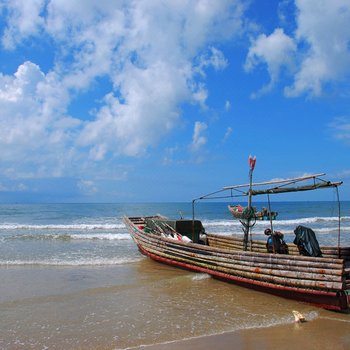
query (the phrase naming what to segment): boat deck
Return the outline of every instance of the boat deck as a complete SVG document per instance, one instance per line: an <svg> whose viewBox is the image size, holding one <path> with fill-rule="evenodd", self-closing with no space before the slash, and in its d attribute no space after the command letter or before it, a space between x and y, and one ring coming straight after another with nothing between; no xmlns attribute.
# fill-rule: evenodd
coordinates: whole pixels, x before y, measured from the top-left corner
<svg viewBox="0 0 350 350"><path fill-rule="evenodd" d="M231 249L236 250L243 250L243 236L226 236L208 233L207 236L209 246L213 246L221 248ZM338 258L343 259L350 263L350 247L340 247L340 248L333 246L321 246L322 256L326 258ZM248 242L248 251L262 253L267 252L266 245L266 241L260 240L253 240ZM299 251L296 245L288 243L289 255L300 255Z"/></svg>
<svg viewBox="0 0 350 350"><path fill-rule="evenodd" d="M332 246L321 246L322 258L327 259L343 259L345 267L344 269L345 279L345 289L350 289L350 247L340 247L340 248ZM243 250L243 238L238 236L226 236L214 234L207 234L208 245L213 247L232 250L241 251ZM253 240L248 243L248 251L252 252L261 253L268 253L266 247L266 242L261 240ZM299 250L296 245L288 243L289 256L300 256Z"/></svg>

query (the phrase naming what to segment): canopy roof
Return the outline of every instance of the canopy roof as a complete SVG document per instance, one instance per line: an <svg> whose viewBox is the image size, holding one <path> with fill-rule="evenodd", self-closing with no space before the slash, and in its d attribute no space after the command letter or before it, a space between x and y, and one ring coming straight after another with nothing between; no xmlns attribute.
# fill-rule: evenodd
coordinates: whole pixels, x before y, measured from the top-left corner
<svg viewBox="0 0 350 350"><path fill-rule="evenodd" d="M325 188L337 187L341 185L342 181L334 182L328 181L321 178L326 173L319 173L296 178L272 180L271 181L248 184L244 184L224 187L220 190L203 196L197 199L208 199L223 198L241 196L248 196L249 194L253 196L267 194L278 194L292 192L308 191ZM230 190L231 194L223 196L217 196L219 193ZM250 193L250 185L252 189Z"/></svg>
<svg viewBox="0 0 350 350"><path fill-rule="evenodd" d="M332 182L328 181L326 182L322 182L309 185L300 186L292 187L276 187L263 190L252 190L252 195L271 194L277 194L282 193L293 192L306 191L319 189L324 188L335 187L339 186L343 183L341 182Z"/></svg>
<svg viewBox="0 0 350 350"><path fill-rule="evenodd" d="M251 205L251 197L253 196L267 194L267 195L274 194L278 194L290 192L294 192L307 191L325 188L336 188L338 207L338 250L340 246L340 203L339 199L338 188L342 183L341 181L335 182L328 181L321 178L321 177L327 174L322 173L320 174L314 174L296 178L273 180L265 182L244 184L232 186L227 186L217 191L200 197L196 199L192 200L192 210L193 222L195 215L195 203L197 200L214 199L219 199L237 197L248 196L248 209ZM244 223L241 219L240 221L243 226L244 237L243 242L244 242L243 247L246 251L248 247L248 236L252 226L250 226L251 220L248 218ZM255 168L251 166L250 177L252 179L252 172ZM271 231L272 229L272 220L271 222Z"/></svg>

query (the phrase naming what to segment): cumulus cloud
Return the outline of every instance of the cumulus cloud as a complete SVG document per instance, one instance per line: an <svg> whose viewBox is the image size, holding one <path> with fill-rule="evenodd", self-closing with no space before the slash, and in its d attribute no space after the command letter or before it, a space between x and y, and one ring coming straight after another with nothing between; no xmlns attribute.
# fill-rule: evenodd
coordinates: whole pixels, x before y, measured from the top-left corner
<svg viewBox="0 0 350 350"><path fill-rule="evenodd" d="M194 127L193 138L192 136L191 150L195 152L200 150L207 142L207 137L205 136L205 132L208 127L206 123L202 122L196 121Z"/></svg>
<svg viewBox="0 0 350 350"><path fill-rule="evenodd" d="M76 119L62 114L68 100L66 91L60 88L56 76L52 73L44 74L37 65L28 61L21 64L13 75L6 75L0 74L0 106L2 111L0 121L0 146L2 150L0 158L3 167L7 165L17 168L17 175L33 174L32 165L36 163L36 173L41 176L59 176L66 170L64 165L73 155L70 146L73 141L73 136L81 122Z"/></svg>
<svg viewBox="0 0 350 350"><path fill-rule="evenodd" d="M257 94L253 94L253 98L270 91L275 85L279 78L280 72L283 67L291 68L293 64L293 57L296 50L296 46L292 38L285 34L282 28L277 28L271 35L267 36L264 34L259 35L257 39L252 44L249 50L246 61L245 66L246 71L251 71L258 65L262 63L266 64L270 77L270 82L261 89Z"/></svg>
<svg viewBox="0 0 350 350"><path fill-rule="evenodd" d="M5 28L1 42L6 49L14 49L17 44L26 38L37 33L44 24L44 19L40 15L46 1L44 0L33 0L29 1L25 0L14 0L6 2L6 5L8 13L8 18L7 25Z"/></svg>
<svg viewBox="0 0 350 350"><path fill-rule="evenodd" d="M350 4L348 0L323 1L315 0L296 0L296 29L292 35L287 35L282 28L276 28L271 35L261 34L253 40L246 59L245 69L249 72L255 69L258 65L265 64L270 77L270 82L261 88L257 95L269 92L276 84L279 79L282 67L290 68L287 72L293 83L285 87L284 92L287 97L295 97L304 94L311 96L320 96L325 88L346 81L350 75ZM286 23L286 16L280 16L282 25ZM287 7L287 2L282 2L283 7Z"/></svg>
<svg viewBox="0 0 350 350"><path fill-rule="evenodd" d="M224 55L221 51L214 47L211 47L208 51L199 58L198 70L204 77L205 75L205 68L212 67L216 70L222 70L226 68L228 64L228 62Z"/></svg>
<svg viewBox="0 0 350 350"><path fill-rule="evenodd" d="M145 153L149 147L155 146L167 133L177 126L181 117L180 106L184 103L193 103L205 108L208 95L205 70L211 67L216 70L224 69L228 63L222 52L215 45L241 33L244 7L239 0L214 2L202 1L141 1L115 2L91 0L83 3L67 0L48 1L44 0L27 1L17 0L3 4L4 31L1 40L4 48L13 50L31 40L49 39L54 49L54 64L45 74L35 62L22 62L14 75L0 75L1 141L3 160L23 159L37 165L37 174L60 174L80 168L89 166L87 162L95 162L120 155L139 156ZM110 84L92 115L81 120L69 115L69 109L74 97L89 90L103 76ZM23 173L29 173L29 169L22 165Z"/></svg>
<svg viewBox="0 0 350 350"><path fill-rule="evenodd" d="M306 53L302 60L299 70L295 76L293 85L286 89L287 96L297 96L303 93L307 93L314 96L319 96L322 92L324 85L349 78L350 72L350 4L348 0L323 1L311 0L297 0L296 3L298 9L296 39L302 45L307 45Z"/></svg>

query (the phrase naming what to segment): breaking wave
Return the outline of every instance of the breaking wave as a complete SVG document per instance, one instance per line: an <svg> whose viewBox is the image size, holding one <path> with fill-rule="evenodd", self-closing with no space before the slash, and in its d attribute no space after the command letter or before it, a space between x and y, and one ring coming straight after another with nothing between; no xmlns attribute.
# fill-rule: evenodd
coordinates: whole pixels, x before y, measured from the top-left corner
<svg viewBox="0 0 350 350"><path fill-rule="evenodd" d="M4 223L0 225L0 229L7 230L107 230L124 229L125 225L121 223L119 224L93 223L95 224L72 224L62 225L58 224L38 225L25 224L11 223Z"/></svg>
<svg viewBox="0 0 350 350"><path fill-rule="evenodd" d="M325 223L337 223L339 219L336 217L310 217L306 218L302 218L283 220L274 220L273 223L280 225L287 225L285 226L294 225L318 224ZM203 224L205 227L222 226L241 226L239 220L233 219L231 220L203 220ZM267 219L263 221L256 221L256 225L265 225L270 223ZM350 222L350 216L341 217L341 222Z"/></svg>
<svg viewBox="0 0 350 350"><path fill-rule="evenodd" d="M285 234L293 234L296 227L300 225L306 226L311 228L318 234L334 234L338 233L338 217L308 217L310 218L305 218L281 220L273 220L273 229L281 231ZM226 235L235 234L239 235L243 234L241 222L235 219L230 220L204 220L203 225L208 233L218 233ZM264 229L270 226L270 221L256 221L252 232L256 235L264 235ZM342 233L350 232L350 216L346 216L341 218L340 228Z"/></svg>
<svg viewBox="0 0 350 350"><path fill-rule="evenodd" d="M0 260L0 266L102 266L115 265L126 264L136 262L142 260L144 256L138 256L134 258L125 258L127 257L119 258L83 258L74 260L52 259L30 260L11 260L13 261Z"/></svg>
<svg viewBox="0 0 350 350"><path fill-rule="evenodd" d="M39 234L20 234L6 238L9 240L59 240L63 241L76 240L108 240L112 241L117 240L131 240L131 236L129 234L119 233L93 233L71 234L57 234L53 233L43 234Z"/></svg>

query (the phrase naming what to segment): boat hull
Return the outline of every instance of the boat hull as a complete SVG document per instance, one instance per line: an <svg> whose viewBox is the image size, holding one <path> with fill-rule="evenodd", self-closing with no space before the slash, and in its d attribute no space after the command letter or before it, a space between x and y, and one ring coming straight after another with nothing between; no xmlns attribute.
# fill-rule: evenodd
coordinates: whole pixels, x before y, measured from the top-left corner
<svg viewBox="0 0 350 350"><path fill-rule="evenodd" d="M280 286L270 285L263 283L223 273L181 262L159 256L151 253L145 250L139 245L139 250L146 256L157 262L183 269L202 273L206 273L219 280L235 284L243 287L289 299L310 303L316 306L330 310L340 311L348 309L348 305L350 302L349 298L345 292L329 292L301 290L297 290L294 288L288 288Z"/></svg>
<svg viewBox="0 0 350 350"><path fill-rule="evenodd" d="M144 231L126 220L130 233L142 253L155 261L179 268L208 274L220 280L233 283L248 288L287 298L310 303L327 309L340 311L348 309L349 303L348 296L344 288L344 268L342 259L325 259L319 258L320 262L315 258L310 259L306 257L284 256L277 256L273 254L267 254L238 251L201 245L192 243L184 243L144 232ZM295 265L300 265L301 272L296 270Z"/></svg>

